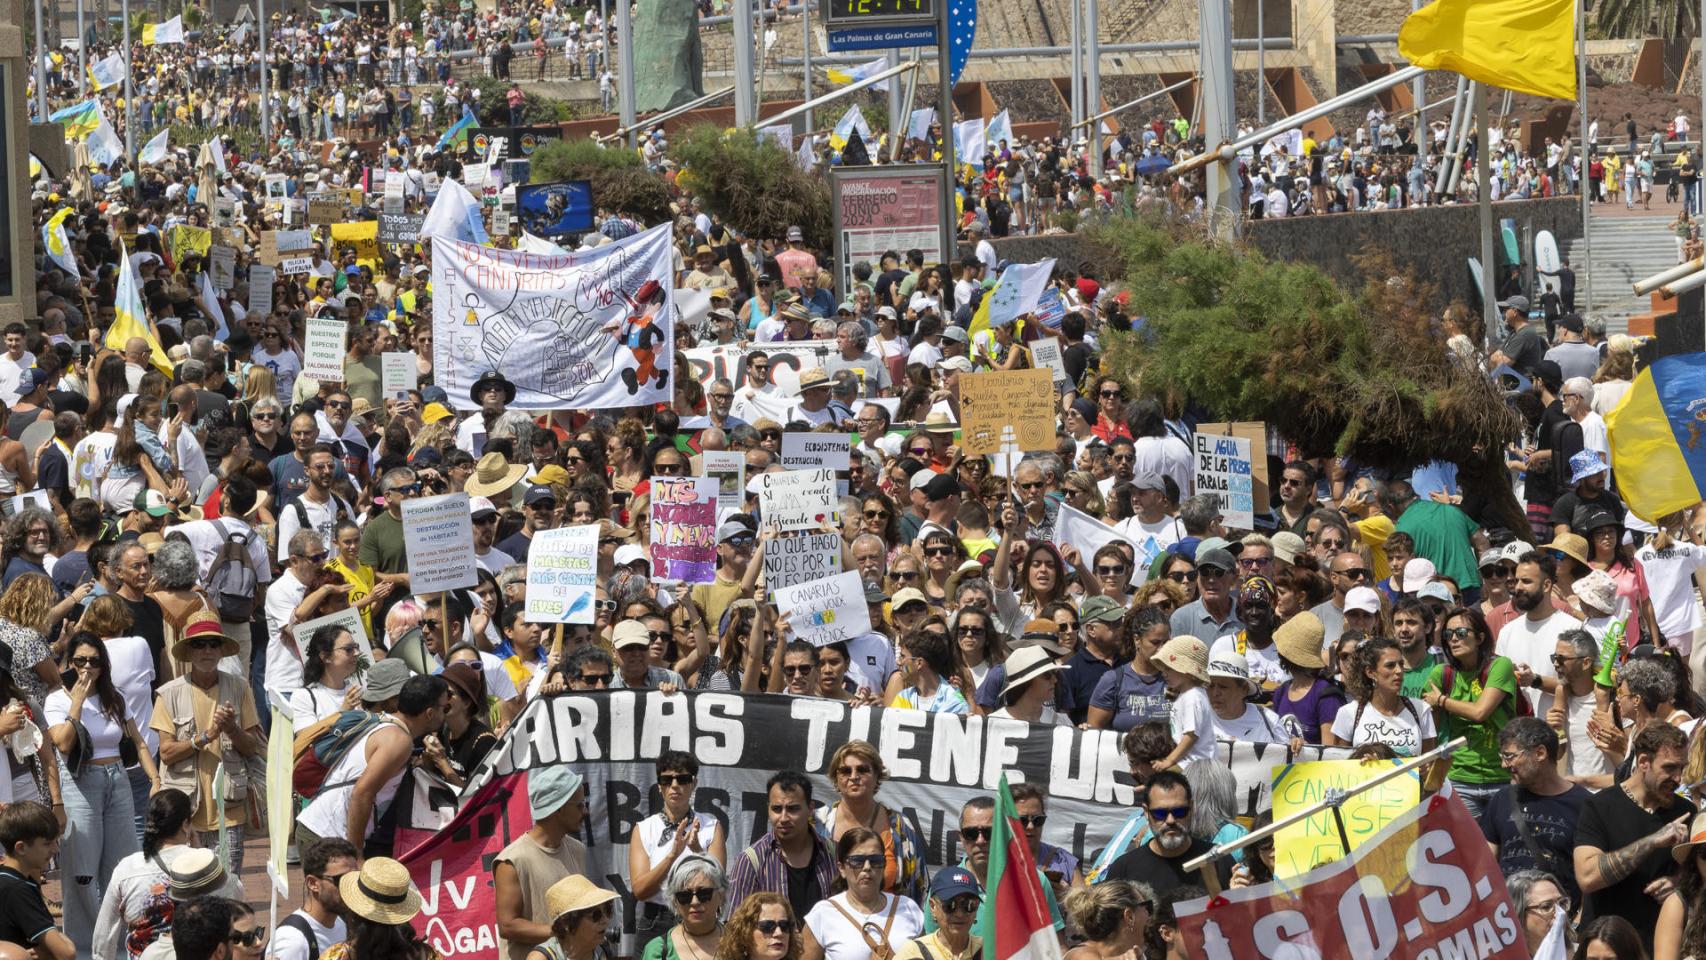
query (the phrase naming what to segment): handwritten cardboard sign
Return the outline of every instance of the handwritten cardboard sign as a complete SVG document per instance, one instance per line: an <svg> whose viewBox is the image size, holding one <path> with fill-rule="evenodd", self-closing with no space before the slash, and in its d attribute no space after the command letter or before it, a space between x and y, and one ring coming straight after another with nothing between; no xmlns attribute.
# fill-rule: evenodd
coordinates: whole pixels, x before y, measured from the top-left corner
<svg viewBox="0 0 1706 960"><path fill-rule="evenodd" d="M455 493L407 501L402 504L402 523L412 592L417 595L476 586L478 568L475 556L468 493Z"/></svg>
<svg viewBox="0 0 1706 960"><path fill-rule="evenodd" d="M764 586L771 591L809 581L832 576L841 573L842 539L839 534L808 533L803 535L776 537L765 544L763 555Z"/></svg>
<svg viewBox="0 0 1706 960"><path fill-rule="evenodd" d="M316 380L338 382L343 380L343 361L346 350L347 323L341 319L311 318L306 321L306 328L302 374Z"/></svg>
<svg viewBox="0 0 1706 960"><path fill-rule="evenodd" d="M1289 764L1277 770L1273 784L1273 813L1277 821L1319 803L1330 789L1348 789L1374 779L1402 761L1367 762L1352 760L1324 760ZM1413 772L1352 795L1339 810L1352 851L1420 801L1420 781ZM1275 876L1284 879L1301 876L1321 864L1335 862L1345 856L1344 845L1330 811L1324 811L1282 830L1275 836Z"/></svg>
<svg viewBox="0 0 1706 960"><path fill-rule="evenodd" d="M820 646L837 641L851 639L869 632L871 628L862 579L856 570L775 590L777 608L788 620L796 637Z"/></svg>
<svg viewBox="0 0 1706 960"><path fill-rule="evenodd" d="M995 454L1001 451L1004 429L1009 428L1020 452L1050 451L1054 448L1055 430L1053 374L1047 368L962 375L960 379L962 428L961 449L969 455Z"/></svg>
<svg viewBox="0 0 1706 960"><path fill-rule="evenodd" d="M777 523L781 531L818 530L826 521L835 525L840 522L835 471L827 469L765 473L758 477L760 508L763 521Z"/></svg>
<svg viewBox="0 0 1706 960"><path fill-rule="evenodd" d="M1254 525L1254 507L1250 440L1245 438L1197 432L1195 436L1195 489L1197 494L1208 494L1217 498L1224 525L1230 529L1251 530Z"/></svg>
<svg viewBox="0 0 1706 960"><path fill-rule="evenodd" d="M716 536L718 493L718 479L713 477L652 477L651 482L651 539L650 548L653 580L681 583L711 583L714 579L716 560Z"/></svg>
<svg viewBox="0 0 1706 960"><path fill-rule="evenodd" d="M536 623L566 623L593 624L595 620L599 526L595 524L567 526L534 533L529 546L524 600L526 621Z"/></svg>

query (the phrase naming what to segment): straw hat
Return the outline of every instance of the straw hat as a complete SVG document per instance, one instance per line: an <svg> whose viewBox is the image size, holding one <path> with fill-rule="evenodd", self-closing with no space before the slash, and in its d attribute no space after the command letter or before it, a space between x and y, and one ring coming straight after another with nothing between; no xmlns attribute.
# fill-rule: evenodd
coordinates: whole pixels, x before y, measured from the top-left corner
<svg viewBox="0 0 1706 960"><path fill-rule="evenodd" d="M343 875L339 883L340 894L346 907L356 915L376 923L394 925L407 923L417 915L421 908L421 896L411 887L408 869L396 859L375 857L367 860L360 870Z"/></svg>
<svg viewBox="0 0 1706 960"><path fill-rule="evenodd" d="M513 487L529 471L526 464L511 465L502 453L486 453L477 461L474 472L465 485L465 491L471 496L496 496Z"/></svg>
<svg viewBox="0 0 1706 960"><path fill-rule="evenodd" d="M221 657L237 656L240 648L238 642L225 634L218 616L213 610L203 609L193 614L182 635L174 644L171 651L174 658L181 661L187 661L190 656L190 641L203 637L213 637L222 640Z"/></svg>
<svg viewBox="0 0 1706 960"><path fill-rule="evenodd" d="M1315 613L1304 611L1297 614L1276 629L1273 635L1273 641L1279 655L1287 661L1303 668L1321 669L1325 667L1322 651L1325 640L1325 625Z"/></svg>
<svg viewBox="0 0 1706 960"><path fill-rule="evenodd" d="M1543 548L1549 551L1556 551L1579 562L1585 566L1589 564L1588 553L1588 545L1586 539L1578 534L1566 533L1558 536Z"/></svg>
<svg viewBox="0 0 1706 960"><path fill-rule="evenodd" d="M216 893L223 889L226 883L226 872L223 862L212 849L195 848L183 852L166 867L168 894L172 900L186 901Z"/></svg>
<svg viewBox="0 0 1706 960"><path fill-rule="evenodd" d="M546 912L552 925L564 915L589 909L614 901L618 897L615 893L597 886L583 875L573 874L554 883L546 892L547 908Z"/></svg>
<svg viewBox="0 0 1706 960"><path fill-rule="evenodd" d="M923 422L922 427L926 432L935 433L953 433L958 427L951 416L941 411L935 411L928 414Z"/></svg>
<svg viewBox="0 0 1706 960"><path fill-rule="evenodd" d="M1038 645L1031 645L1018 648L1008 658L1005 664L1007 682L1000 694L1004 697L1029 682L1049 673L1064 669L1046 649Z"/></svg>
<svg viewBox="0 0 1706 960"><path fill-rule="evenodd" d="M1201 640L1193 636L1185 635L1172 638L1161 647L1154 659L1161 666L1192 677L1202 683L1207 683L1208 648Z"/></svg>

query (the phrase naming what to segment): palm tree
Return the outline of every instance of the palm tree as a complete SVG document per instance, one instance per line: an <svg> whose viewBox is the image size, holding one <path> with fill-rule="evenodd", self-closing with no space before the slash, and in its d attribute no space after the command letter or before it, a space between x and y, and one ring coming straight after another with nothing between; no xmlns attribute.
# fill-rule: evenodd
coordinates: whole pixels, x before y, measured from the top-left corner
<svg viewBox="0 0 1706 960"><path fill-rule="evenodd" d="M1698 6L1691 0L1601 0L1594 16L1596 25L1603 35L1609 38L1639 38L1656 36L1665 39L1699 36Z"/></svg>

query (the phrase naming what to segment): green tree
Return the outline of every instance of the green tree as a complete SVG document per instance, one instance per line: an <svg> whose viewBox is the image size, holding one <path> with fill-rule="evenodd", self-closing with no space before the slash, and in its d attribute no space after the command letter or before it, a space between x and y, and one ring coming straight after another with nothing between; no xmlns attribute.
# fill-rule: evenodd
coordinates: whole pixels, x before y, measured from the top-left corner
<svg viewBox="0 0 1706 960"><path fill-rule="evenodd" d="M1681 37L1695 37L1699 35L1698 6L1694 3L1681 0L1602 0L1595 11L1595 23L1603 35L1609 38L1640 38L1656 36L1663 39L1675 39Z"/></svg>
<svg viewBox="0 0 1706 960"><path fill-rule="evenodd" d="M1252 251L1214 243L1147 219L1117 220L1094 233L1124 271L1129 316L1145 318L1134 332L1110 334L1105 361L1112 374L1140 392L1159 396L1174 409L1200 404L1218 419L1267 421L1308 456L1339 455L1378 469L1405 470L1434 459L1454 462L1465 496L1486 504L1485 521L1527 538L1528 524L1511 490L1503 461L1504 445L1519 435L1519 419L1482 375L1454 364L1433 321L1439 291L1374 259L1359 264L1369 279L1360 290L1344 290L1314 266L1269 261Z"/></svg>
<svg viewBox="0 0 1706 960"><path fill-rule="evenodd" d="M591 186L593 201L599 208L619 212L652 224L670 219L671 194L663 179L646 168L635 153L619 146L604 148L587 138L542 143L531 156L530 179L538 184L570 180L587 180Z"/></svg>
<svg viewBox="0 0 1706 960"><path fill-rule="evenodd" d="M671 146L669 153L682 167L677 183L704 202L707 212L746 235L763 239L781 239L790 225L800 225L809 245L828 248L831 239L830 198L827 179L801 170L791 153L750 129L727 130L705 123L691 129Z"/></svg>

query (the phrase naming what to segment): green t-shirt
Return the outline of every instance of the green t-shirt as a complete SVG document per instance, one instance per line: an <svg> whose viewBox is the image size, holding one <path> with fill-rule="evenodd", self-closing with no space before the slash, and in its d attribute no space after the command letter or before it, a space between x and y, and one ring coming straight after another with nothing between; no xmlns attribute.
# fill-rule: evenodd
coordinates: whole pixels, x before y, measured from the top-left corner
<svg viewBox="0 0 1706 960"><path fill-rule="evenodd" d="M1467 737L1467 743L1453 754L1449 774L1450 780L1470 784L1492 784L1509 782L1509 775L1502 767L1499 757L1498 739L1501 728L1517 714L1514 698L1521 696L1515 677L1512 661L1502 656L1495 656L1488 667L1486 685L1506 692L1507 696L1484 723L1474 723L1459 717L1438 712L1441 743L1459 736ZM1456 671L1451 690L1447 692L1448 699L1469 702L1478 701L1484 688L1478 674ZM1440 663L1430 674L1428 687L1443 686L1445 665Z"/></svg>
<svg viewBox="0 0 1706 960"><path fill-rule="evenodd" d="M1438 662L1430 651L1419 666L1414 669L1405 669L1401 692L1402 696L1419 699L1426 688L1430 678Z"/></svg>
<svg viewBox="0 0 1706 960"><path fill-rule="evenodd" d="M1479 575L1478 560L1470 538L1479 526L1457 507L1428 500L1418 500L1410 505L1395 523L1395 530L1409 534L1413 538L1416 556L1427 558L1433 562L1438 573L1451 579L1462 589L1478 588L1482 582Z"/></svg>

